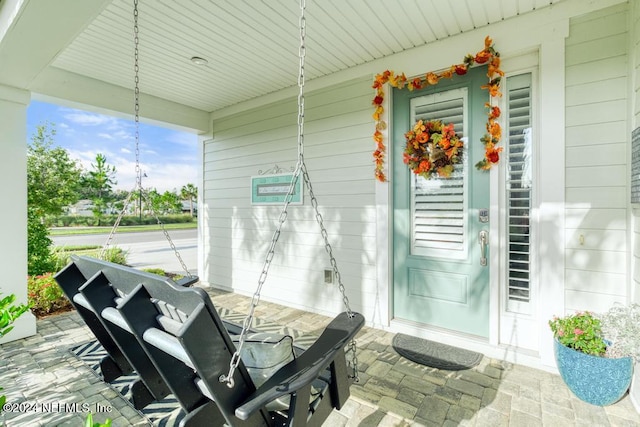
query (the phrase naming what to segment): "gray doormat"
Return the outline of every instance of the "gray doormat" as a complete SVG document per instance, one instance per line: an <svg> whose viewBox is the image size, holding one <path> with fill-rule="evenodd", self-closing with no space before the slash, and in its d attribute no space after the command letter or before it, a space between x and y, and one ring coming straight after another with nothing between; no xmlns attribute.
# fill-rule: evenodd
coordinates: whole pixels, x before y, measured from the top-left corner
<svg viewBox="0 0 640 427"><path fill-rule="evenodd" d="M469 369L477 365L484 356L479 353L424 339L402 334L396 334L393 339L392 346L400 355L414 362L427 366L439 369L448 370L460 370Z"/></svg>

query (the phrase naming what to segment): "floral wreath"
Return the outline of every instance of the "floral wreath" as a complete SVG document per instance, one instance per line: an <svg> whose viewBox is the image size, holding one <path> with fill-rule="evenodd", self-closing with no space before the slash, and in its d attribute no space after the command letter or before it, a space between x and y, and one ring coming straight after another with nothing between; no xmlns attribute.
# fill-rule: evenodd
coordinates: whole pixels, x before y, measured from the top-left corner
<svg viewBox="0 0 640 427"><path fill-rule="evenodd" d="M449 177L454 169L454 164L461 162L462 141L455 132L453 123L444 126L441 120L425 121L419 120L412 129L405 134L406 142L403 158L404 163L416 174L428 179L435 175L442 177Z"/></svg>
<svg viewBox="0 0 640 427"><path fill-rule="evenodd" d="M386 148L382 131L387 127L386 123L381 119L384 109L382 105L384 100L384 84L388 83L393 87L401 89L406 87L410 91L437 84L439 80L445 78L449 79L456 75L465 75L469 68L477 64L488 64L487 76L490 82L480 88L487 89L491 100L484 105L488 108L488 118L486 126L487 133L481 139L485 148L484 159L475 165L478 170L488 170L499 161L499 154L504 147L496 147L501 138L501 128L497 120L500 116L501 112L498 106L492 105L493 99L502 96L500 89L501 78L505 74L500 68L500 54L494 49L492 40L488 35L485 39L485 47L475 55L467 54L462 63L453 65L441 73L428 72L423 78L417 77L409 82L404 73L396 74L392 71L386 70L376 76L372 87L376 90L376 95L371 103L376 107L372 117L375 121L375 131L372 138L377 142L377 147L373 154L375 162L375 177L382 182L387 181L384 171L384 161Z"/></svg>

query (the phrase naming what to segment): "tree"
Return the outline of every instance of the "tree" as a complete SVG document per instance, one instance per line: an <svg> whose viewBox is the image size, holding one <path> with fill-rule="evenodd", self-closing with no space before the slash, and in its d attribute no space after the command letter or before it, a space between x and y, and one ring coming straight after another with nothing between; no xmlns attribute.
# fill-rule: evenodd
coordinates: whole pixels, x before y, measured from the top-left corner
<svg viewBox="0 0 640 427"><path fill-rule="evenodd" d="M147 207L151 209L155 215L163 215L181 212L181 202L179 197L175 192L167 191L161 194L156 189L152 189L146 192L147 200Z"/></svg>
<svg viewBox="0 0 640 427"><path fill-rule="evenodd" d="M37 126L36 130L27 149L27 170L28 204L37 216L41 218L48 214L53 215L60 214L67 205L75 203L78 199L77 191L80 183L81 169L76 162L70 158L67 151L60 147L54 147L55 125L46 121L45 124Z"/></svg>
<svg viewBox="0 0 640 427"><path fill-rule="evenodd" d="M179 196L174 192L169 191L165 191L161 196L162 206L162 210L164 214L179 213L182 211L182 204Z"/></svg>
<svg viewBox="0 0 640 427"><path fill-rule="evenodd" d="M190 211L190 215L193 216L194 212L194 201L197 200L197 188L193 183L189 183L181 188L181 199L189 201Z"/></svg>
<svg viewBox="0 0 640 427"><path fill-rule="evenodd" d="M83 175L82 179L84 187L89 190L89 194L93 202L94 206L93 212L96 217L100 218L109 201L112 197L112 188L117 182L115 179L116 170L115 166L107 164L107 157L99 152L96 156L96 162L91 164L92 169Z"/></svg>

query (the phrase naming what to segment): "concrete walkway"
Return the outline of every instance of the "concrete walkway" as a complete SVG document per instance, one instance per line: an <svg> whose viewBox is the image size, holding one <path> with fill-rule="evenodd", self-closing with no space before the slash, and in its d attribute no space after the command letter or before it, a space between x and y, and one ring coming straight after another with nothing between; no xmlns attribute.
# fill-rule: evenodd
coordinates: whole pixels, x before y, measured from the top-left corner
<svg viewBox="0 0 640 427"><path fill-rule="evenodd" d="M341 411L333 411L324 426L518 426L640 426L640 417L627 397L615 404L604 408L583 403L573 396L558 376L542 371L485 358L475 369L463 371L443 371L421 366L399 356L391 347L393 334L365 327L358 337L358 357L361 381L351 387L352 396ZM149 423L111 388L100 380L88 367L69 352L70 347L94 339L76 312L54 316L38 321L38 335L0 346L0 384L9 404L17 407L18 411L4 411L0 418L8 426L82 426L87 410L94 412L94 422L112 418L114 426L145 426ZM331 320L322 316L261 301L256 313L257 317L310 334L316 334ZM238 295L216 291L210 293L216 306L246 314L250 299Z"/></svg>

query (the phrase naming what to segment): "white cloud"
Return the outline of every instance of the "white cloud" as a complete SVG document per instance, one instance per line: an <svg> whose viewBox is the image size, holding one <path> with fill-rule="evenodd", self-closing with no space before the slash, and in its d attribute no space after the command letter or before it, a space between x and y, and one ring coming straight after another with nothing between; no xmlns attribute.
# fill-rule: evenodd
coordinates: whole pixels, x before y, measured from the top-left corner
<svg viewBox="0 0 640 427"><path fill-rule="evenodd" d="M85 170L90 170L98 152L105 155L108 163L116 168L116 189L129 191L135 188L136 183L135 144L135 124L130 121L102 114L82 111L73 108L57 107L59 134L60 139L72 158L76 159ZM141 123L138 151L141 162L139 168L147 174L142 183L145 188L155 188L160 192L178 190L184 185L197 182L198 171L196 149L198 136L169 129L152 129Z"/></svg>
<svg viewBox="0 0 640 427"><path fill-rule="evenodd" d="M184 132L170 132L167 136L166 140L172 143L189 147L193 148L197 146L197 135Z"/></svg>
<svg viewBox="0 0 640 427"><path fill-rule="evenodd" d="M142 185L144 189L153 188L160 192L177 190L178 192L181 187L189 183L196 183L198 174L197 167L189 164L181 164L141 163L140 168L147 176L142 178ZM119 165L117 177L118 181L117 188L125 190L132 190L136 185L135 162L124 162Z"/></svg>
<svg viewBox="0 0 640 427"><path fill-rule="evenodd" d="M142 186L146 189L154 188L160 192L177 190L178 192L181 187L189 183L197 183L198 169L194 164L184 163L140 163L140 170L147 176L142 178ZM93 150L81 151L69 150L70 156L78 161L86 171L91 170L91 166L95 161L97 153L101 153L106 156L108 165L114 165L117 171L115 176L117 183L114 188L127 191L130 191L136 188L137 180L135 161L107 150Z"/></svg>
<svg viewBox="0 0 640 427"><path fill-rule="evenodd" d="M133 140L134 138L133 134L123 129L121 129L111 133L111 135L115 138L123 140Z"/></svg>
<svg viewBox="0 0 640 427"><path fill-rule="evenodd" d="M83 126L98 126L113 123L116 119L112 117L100 114L89 113L87 112L82 112L78 110L71 110L75 112L69 113L64 115L64 118L72 123Z"/></svg>

